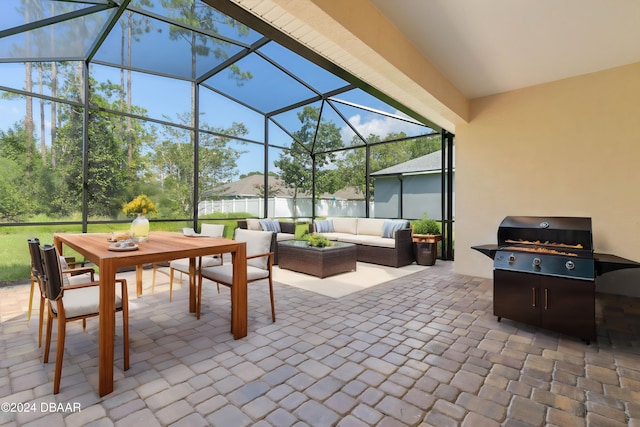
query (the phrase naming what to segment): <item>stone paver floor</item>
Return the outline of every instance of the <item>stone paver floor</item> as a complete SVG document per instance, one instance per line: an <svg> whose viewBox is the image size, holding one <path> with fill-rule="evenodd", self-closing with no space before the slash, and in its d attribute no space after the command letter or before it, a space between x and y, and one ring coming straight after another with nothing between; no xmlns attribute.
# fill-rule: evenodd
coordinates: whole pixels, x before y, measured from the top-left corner
<svg viewBox="0 0 640 427"><path fill-rule="evenodd" d="M493 317L491 280L454 274L453 263L438 261L436 267L338 299L275 283L277 323L270 323L267 287L255 282L249 289L249 335L234 342L229 332L229 290L223 287L219 295L212 283L204 288L203 314L200 320L188 312L188 287L174 286L174 302L168 303L168 276L160 274L154 295L150 293L150 283L145 282L145 295L136 299L133 278L129 279L131 369L123 373L120 319L117 315L115 391L101 399L97 394L97 319L89 320L86 332L78 321L68 325L60 395L52 395L54 352L46 365L42 363L42 350L37 345L37 306L31 321L27 322L28 284L0 288L0 426L24 425L43 426L157 426L441 426L640 426L640 299L599 294L597 299L598 341L587 345L579 340Z"/></svg>

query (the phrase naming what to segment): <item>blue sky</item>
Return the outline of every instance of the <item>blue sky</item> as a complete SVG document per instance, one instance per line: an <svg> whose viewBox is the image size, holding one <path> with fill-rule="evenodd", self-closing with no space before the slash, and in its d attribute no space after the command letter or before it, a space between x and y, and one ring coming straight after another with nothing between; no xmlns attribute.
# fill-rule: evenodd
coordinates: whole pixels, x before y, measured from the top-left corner
<svg viewBox="0 0 640 427"><path fill-rule="evenodd" d="M347 85L345 81L274 42L270 41L236 62L239 70L252 74L251 78L239 82L227 69L212 76L205 83L223 90L231 96L264 111L272 111ZM138 23L137 29L145 29L143 23L148 23L146 30L135 34L131 39L131 66L167 75L191 77L191 31L182 30L177 36L169 24L134 13L133 17ZM9 36L0 40L0 58L8 58L29 51L52 57L83 57L93 42L91 37L77 39L73 34L93 33L97 36L113 9L45 26L37 30L43 38L25 38L24 33ZM132 104L145 110L143 115L165 121L177 121L177 117L190 111L191 85L188 81L133 71ZM249 131L243 138L260 142L265 140L264 119L262 115L202 87L200 94L200 121L215 129L227 129L235 122L242 122ZM425 134L426 128L369 111L340 105L341 112L364 137L374 134L384 137L389 133L403 131L410 135ZM201 33L198 43L211 49L208 54L196 55L195 69L198 76L242 50L239 44L225 42ZM128 61L121 51L124 45L122 28L123 16L101 45L94 59L116 65ZM0 129L6 129L24 117L25 105L24 99L13 100L1 99L0 104ZM264 162L264 147L256 144L248 144L237 148L249 153L238 160L240 174L262 169ZM0 85L20 89L25 87L25 66L21 63L0 63ZM349 103L359 104L391 114L401 115L393 108L360 90L353 90L336 96ZM250 46L263 36L252 30L246 33L222 18L214 23L219 34ZM0 22L0 30L27 23L28 17L15 13L21 6L20 0L7 0ZM120 69L94 63L91 67L92 77L99 83L120 83ZM340 127L345 145L349 145L354 133L338 115L326 109L323 114ZM54 15L90 6L79 3L49 3L58 10L42 9L41 13ZM280 123L292 132L300 126L294 111L275 117ZM169 17L177 14L179 10L165 10L159 0L154 0L150 11ZM270 137L270 143L287 146L292 142L279 131L278 138ZM50 126L49 107L44 112L45 139L49 134ZM38 103L34 101L34 116L37 132L40 132ZM285 73L259 55L269 57L285 69ZM292 75L301 76L305 83L297 81ZM50 46L49 41L55 38L56 43ZM48 95L49 88L44 87L44 94Z"/></svg>

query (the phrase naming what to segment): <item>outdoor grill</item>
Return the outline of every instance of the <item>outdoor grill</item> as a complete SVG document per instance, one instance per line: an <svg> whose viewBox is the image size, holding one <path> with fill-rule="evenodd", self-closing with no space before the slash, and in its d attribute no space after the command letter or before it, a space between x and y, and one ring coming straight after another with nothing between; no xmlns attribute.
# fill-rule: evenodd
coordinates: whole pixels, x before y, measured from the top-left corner
<svg viewBox="0 0 640 427"><path fill-rule="evenodd" d="M498 243L471 247L494 259L494 313L500 322L502 317L578 337L588 342L596 338L595 317L595 276L619 269L640 267L639 263L609 254L598 254L593 251L591 217L552 217L508 216L501 223L498 229Z"/></svg>

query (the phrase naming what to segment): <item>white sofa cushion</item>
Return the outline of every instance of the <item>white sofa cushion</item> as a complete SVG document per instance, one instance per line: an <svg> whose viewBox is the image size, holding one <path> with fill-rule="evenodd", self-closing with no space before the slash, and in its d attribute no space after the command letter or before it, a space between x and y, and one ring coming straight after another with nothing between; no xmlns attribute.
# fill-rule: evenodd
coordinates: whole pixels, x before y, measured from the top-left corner
<svg viewBox="0 0 640 427"><path fill-rule="evenodd" d="M377 236L362 235L362 243L363 245L380 247L395 248L395 238L385 238Z"/></svg>
<svg viewBox="0 0 640 427"><path fill-rule="evenodd" d="M382 236L383 228L385 223L385 219L373 218L358 218L357 230L357 234L361 235Z"/></svg>
<svg viewBox="0 0 640 427"><path fill-rule="evenodd" d="M357 230L358 218L331 218L333 224L334 232L339 233L357 234Z"/></svg>
<svg viewBox="0 0 640 427"><path fill-rule="evenodd" d="M334 241L340 241L342 237L351 235L348 233L343 233L328 232L324 233L314 233L325 237L329 240Z"/></svg>
<svg viewBox="0 0 640 427"><path fill-rule="evenodd" d="M294 234L286 233L277 233L276 238L277 241L281 241L292 240L296 239Z"/></svg>
<svg viewBox="0 0 640 427"><path fill-rule="evenodd" d="M246 223L247 221L247 229L250 230L262 231L261 225L260 224L260 220L255 218L247 218Z"/></svg>

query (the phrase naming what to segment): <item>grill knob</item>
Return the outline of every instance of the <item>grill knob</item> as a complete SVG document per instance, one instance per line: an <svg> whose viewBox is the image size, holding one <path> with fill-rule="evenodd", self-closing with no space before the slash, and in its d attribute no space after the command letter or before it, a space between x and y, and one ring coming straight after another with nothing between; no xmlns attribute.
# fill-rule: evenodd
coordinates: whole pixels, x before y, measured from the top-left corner
<svg viewBox="0 0 640 427"><path fill-rule="evenodd" d="M508 258L508 260L509 264L513 264L515 262L516 258L514 254L510 254Z"/></svg>
<svg viewBox="0 0 640 427"><path fill-rule="evenodd" d="M570 270L574 270L575 266L574 262L572 261L567 261L565 264L566 269Z"/></svg>
<svg viewBox="0 0 640 427"><path fill-rule="evenodd" d="M538 269L541 265L541 259L539 258L534 258L533 261L533 265L534 267L538 267Z"/></svg>

